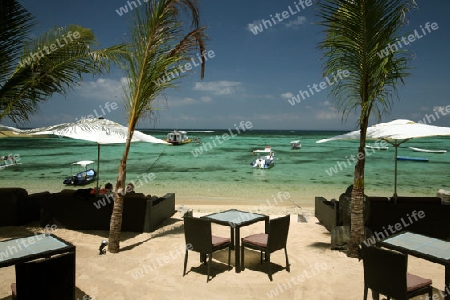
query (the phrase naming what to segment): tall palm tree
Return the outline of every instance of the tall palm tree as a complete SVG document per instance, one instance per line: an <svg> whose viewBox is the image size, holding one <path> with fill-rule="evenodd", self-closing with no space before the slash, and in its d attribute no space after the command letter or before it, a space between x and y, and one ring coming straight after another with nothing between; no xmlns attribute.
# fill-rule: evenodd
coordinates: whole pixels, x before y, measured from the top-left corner
<svg viewBox="0 0 450 300"><path fill-rule="evenodd" d="M394 99L398 98L397 86L408 74L409 57L405 47L400 47L401 30L406 20L405 14L415 6L415 2L411 0L322 0L318 2L319 8L320 25L325 27L326 36L319 44L319 49L323 51L324 75L331 76L344 69L350 73L348 77L337 81L332 87L330 94L334 99L336 105L343 113L343 119L347 119L351 112L359 113L358 122L360 130L360 141L358 151L358 158L354 173L354 181L351 199L351 229L347 256L352 257L359 257L358 247L364 238L364 221L363 217L364 201L364 175L366 134L370 116L374 113L376 117L381 118L382 114L390 111Z"/></svg>
<svg viewBox="0 0 450 300"><path fill-rule="evenodd" d="M6 117L15 122L29 121L29 116L37 110L38 104L48 99L55 93L66 95L69 90L81 80L83 74L96 74L108 72L110 60L118 61L123 54L123 44L93 51L96 41L92 31L77 25L71 25L64 27L55 27L38 37L32 39L28 37L34 24L34 17L16 0L1 0L0 5L0 120Z"/></svg>
<svg viewBox="0 0 450 300"><path fill-rule="evenodd" d="M128 51L129 55L125 64L128 81L124 88L126 108L128 115L128 134L122 159L119 167L114 200L114 205L110 225L108 250L113 253L117 253L120 248L120 234L122 222L123 202L125 192L126 167L131 141L136 125L141 117L151 115L154 111L154 102L168 88L175 87L179 78L187 74L186 68L182 68L191 58L195 58L194 53L199 48L201 62L201 77L203 78L204 72L205 52L204 41L206 37L205 28L199 26L200 18L197 1L193 0L150 0L145 5L134 11ZM182 21L186 21L187 25Z"/></svg>

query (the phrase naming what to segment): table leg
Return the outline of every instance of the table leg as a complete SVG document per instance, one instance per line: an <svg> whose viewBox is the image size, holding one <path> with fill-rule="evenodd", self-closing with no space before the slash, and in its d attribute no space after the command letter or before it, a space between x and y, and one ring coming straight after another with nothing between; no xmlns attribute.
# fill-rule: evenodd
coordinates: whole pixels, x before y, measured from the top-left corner
<svg viewBox="0 0 450 300"><path fill-rule="evenodd" d="M240 273L241 269L240 256L241 255L240 252L240 229L241 228L237 227L235 229L236 233L235 231L235 267L236 273Z"/></svg>
<svg viewBox="0 0 450 300"><path fill-rule="evenodd" d="M446 264L448 265L445 265L445 285L444 290L445 300L450 300L450 264Z"/></svg>
<svg viewBox="0 0 450 300"><path fill-rule="evenodd" d="M235 245L234 232L235 228L232 226L230 226L230 238L232 245L231 244L231 249L233 250L235 249Z"/></svg>

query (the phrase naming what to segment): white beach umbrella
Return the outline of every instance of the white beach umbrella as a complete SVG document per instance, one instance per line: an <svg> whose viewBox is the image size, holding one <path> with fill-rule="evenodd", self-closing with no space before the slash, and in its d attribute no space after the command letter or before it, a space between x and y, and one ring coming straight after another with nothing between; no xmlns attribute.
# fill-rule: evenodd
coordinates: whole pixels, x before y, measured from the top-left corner
<svg viewBox="0 0 450 300"><path fill-rule="evenodd" d="M385 123L381 123L368 127L366 135L366 140L383 140L391 144L395 147L395 167L394 190L394 197L397 197L397 159L398 147L403 143L411 139L418 138L438 136L450 136L450 127L442 127L419 123L413 121L402 119L398 119ZM316 143L321 143L335 140L356 139L360 139L360 131L358 130L330 138L317 141Z"/></svg>
<svg viewBox="0 0 450 300"><path fill-rule="evenodd" d="M75 139L85 140L97 143L98 147L98 168L97 173L100 174L100 144L116 144L125 143L128 130L127 128L117 123L107 119L99 118L87 118L85 119L81 119L76 122L66 123L23 131L25 133L36 135L56 135L62 137L67 137ZM162 140L135 130L133 135L132 142L141 142L169 144L163 140ZM97 177L97 191L98 189L98 176Z"/></svg>

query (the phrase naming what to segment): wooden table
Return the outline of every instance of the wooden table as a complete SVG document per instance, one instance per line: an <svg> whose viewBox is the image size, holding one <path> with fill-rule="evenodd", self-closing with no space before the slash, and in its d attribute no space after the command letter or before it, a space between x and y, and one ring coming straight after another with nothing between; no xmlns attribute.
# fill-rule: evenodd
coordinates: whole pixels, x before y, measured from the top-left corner
<svg viewBox="0 0 450 300"><path fill-rule="evenodd" d="M422 235L409 232L403 232L378 242L379 245L391 249L436 263L443 265L445 268L445 282L444 291L446 300L450 300L450 242Z"/></svg>
<svg viewBox="0 0 450 300"><path fill-rule="evenodd" d="M215 213L201 217L211 220L212 223L214 223L226 226L230 226L230 231L231 239L235 253L235 268L237 274L241 271L240 260L240 228L261 221L265 221L265 233L269 232L268 231L269 223L269 216L265 215L242 211L233 209L222 212Z"/></svg>

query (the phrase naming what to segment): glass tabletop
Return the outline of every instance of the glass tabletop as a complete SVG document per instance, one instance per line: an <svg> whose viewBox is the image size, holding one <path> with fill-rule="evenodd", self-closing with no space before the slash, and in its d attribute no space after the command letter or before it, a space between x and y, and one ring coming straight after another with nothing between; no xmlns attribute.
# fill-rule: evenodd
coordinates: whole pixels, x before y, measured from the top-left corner
<svg viewBox="0 0 450 300"><path fill-rule="evenodd" d="M30 255L37 254L54 250L62 249L66 247L71 246L65 243L59 239L51 235L41 234L36 235L24 238L19 238L0 242L0 263L7 260L16 259Z"/></svg>
<svg viewBox="0 0 450 300"><path fill-rule="evenodd" d="M215 213L208 215L202 217L206 218L223 223L227 223L231 225L237 225L237 226L249 223L255 221L262 220L268 217L265 215L242 211L233 209L222 212Z"/></svg>
<svg viewBox="0 0 450 300"><path fill-rule="evenodd" d="M442 240L408 232L389 238L388 238L383 242L395 246L423 253L428 255L447 260L450 260L450 243Z"/></svg>

